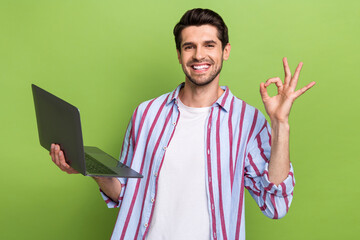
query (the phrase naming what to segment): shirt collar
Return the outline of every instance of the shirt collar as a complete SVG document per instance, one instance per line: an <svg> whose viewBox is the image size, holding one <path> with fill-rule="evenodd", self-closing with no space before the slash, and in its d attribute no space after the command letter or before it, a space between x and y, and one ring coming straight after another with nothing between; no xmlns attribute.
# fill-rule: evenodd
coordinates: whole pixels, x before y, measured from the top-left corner
<svg viewBox="0 0 360 240"><path fill-rule="evenodd" d="M212 107L217 106L217 105L227 112L229 111L231 102L233 97L233 95L227 86L220 86L224 91L222 95L218 98L216 102L213 103ZM167 105L171 103L177 104L176 98L177 99L181 88L183 87L185 83L183 82L174 90L170 93L167 101Z"/></svg>

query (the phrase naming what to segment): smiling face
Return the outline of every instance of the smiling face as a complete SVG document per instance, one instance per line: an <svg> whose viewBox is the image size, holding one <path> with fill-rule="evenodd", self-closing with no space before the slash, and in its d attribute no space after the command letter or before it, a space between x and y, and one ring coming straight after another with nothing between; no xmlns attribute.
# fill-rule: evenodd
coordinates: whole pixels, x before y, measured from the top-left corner
<svg viewBox="0 0 360 240"><path fill-rule="evenodd" d="M203 86L209 84L215 80L218 82L223 60L227 60L230 52L230 44L227 44L223 51L221 42L217 36L218 32L216 27L209 25L202 25L200 26L190 26L183 29L181 33L181 52L178 51L178 59L186 76L186 80L198 86Z"/></svg>

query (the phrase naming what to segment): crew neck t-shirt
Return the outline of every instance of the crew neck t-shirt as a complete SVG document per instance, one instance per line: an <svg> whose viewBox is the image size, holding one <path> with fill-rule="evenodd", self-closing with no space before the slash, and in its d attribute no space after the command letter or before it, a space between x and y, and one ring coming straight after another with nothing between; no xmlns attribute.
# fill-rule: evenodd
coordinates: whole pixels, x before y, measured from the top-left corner
<svg viewBox="0 0 360 240"><path fill-rule="evenodd" d="M158 184L158 189L155 201L155 207L148 234L146 240L160 240L164 239L168 240L187 239L206 240L210 239L210 221L206 189L205 168L205 123L210 111L210 107L198 108L189 107L183 104L178 97L178 107L180 112L180 116L174 134L166 151L164 161L159 175Z"/></svg>

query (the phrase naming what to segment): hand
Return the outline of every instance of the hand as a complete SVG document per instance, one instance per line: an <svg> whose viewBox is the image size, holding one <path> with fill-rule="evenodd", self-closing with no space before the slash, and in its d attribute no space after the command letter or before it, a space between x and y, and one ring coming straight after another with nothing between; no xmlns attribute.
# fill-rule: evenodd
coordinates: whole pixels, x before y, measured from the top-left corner
<svg viewBox="0 0 360 240"><path fill-rule="evenodd" d="M260 83L260 93L267 113L272 121L287 122L293 102L300 96L308 90L315 85L315 82L311 82L304 87L296 91L295 91L298 81L299 75L303 64L301 61L298 65L293 76L291 74L288 64L287 59L283 57L283 63L285 74L284 84L279 77L273 78L268 79L265 83ZM270 97L267 92L267 87L274 82L277 87L278 93L276 96Z"/></svg>
<svg viewBox="0 0 360 240"><path fill-rule="evenodd" d="M60 146L57 144L51 144L51 148L50 153L49 153L51 157L53 162L63 171L69 174L77 174L78 172L69 165L66 163L63 151L60 150Z"/></svg>

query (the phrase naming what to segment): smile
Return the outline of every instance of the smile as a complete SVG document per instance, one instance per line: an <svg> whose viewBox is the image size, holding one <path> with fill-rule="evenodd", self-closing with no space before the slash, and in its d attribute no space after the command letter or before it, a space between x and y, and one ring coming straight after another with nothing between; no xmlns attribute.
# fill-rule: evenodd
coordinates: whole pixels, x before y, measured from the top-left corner
<svg viewBox="0 0 360 240"><path fill-rule="evenodd" d="M204 70L209 68L211 66L207 64L202 64L204 65L192 65L191 67L195 70Z"/></svg>

